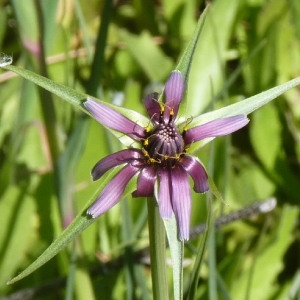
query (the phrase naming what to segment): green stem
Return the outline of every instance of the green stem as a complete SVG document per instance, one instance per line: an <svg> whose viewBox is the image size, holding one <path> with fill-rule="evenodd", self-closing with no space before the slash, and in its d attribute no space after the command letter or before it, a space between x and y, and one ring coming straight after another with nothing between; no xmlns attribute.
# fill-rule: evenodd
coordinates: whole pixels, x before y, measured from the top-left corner
<svg viewBox="0 0 300 300"><path fill-rule="evenodd" d="M105 52L109 25L111 20L112 15L114 11L113 6L113 0L104 0L103 7L101 17L101 24L96 41L96 45L94 57L91 69L91 73L88 85L88 92L92 95L96 95L100 80L102 76L105 58Z"/></svg>
<svg viewBox="0 0 300 300"><path fill-rule="evenodd" d="M58 136L57 133L57 119L53 99L51 93L40 88L38 89L39 93L42 113L43 115L49 146L51 157L51 162L55 172L56 170L56 161L60 153ZM45 32L44 19L41 1L35 0L35 5L37 20L39 25L38 28L39 29L38 36L38 42L40 49L40 53L37 58L38 72L43 76L48 78L48 71L46 62L45 45L44 46Z"/></svg>
<svg viewBox="0 0 300 300"><path fill-rule="evenodd" d="M148 221L149 235L150 249L151 271L152 280L153 300L165 300L169 299L168 292L168 288L166 266L166 241L165 230L163 222L161 218L157 204L153 198L147 198L148 212Z"/></svg>

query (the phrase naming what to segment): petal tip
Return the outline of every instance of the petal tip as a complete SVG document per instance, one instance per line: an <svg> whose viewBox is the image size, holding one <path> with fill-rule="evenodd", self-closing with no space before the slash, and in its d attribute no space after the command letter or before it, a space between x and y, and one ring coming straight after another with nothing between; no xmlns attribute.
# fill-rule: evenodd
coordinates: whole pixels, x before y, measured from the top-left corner
<svg viewBox="0 0 300 300"><path fill-rule="evenodd" d="M90 218L95 219L97 216L91 209L90 207L86 212L86 215Z"/></svg>
<svg viewBox="0 0 300 300"><path fill-rule="evenodd" d="M178 112L179 106L182 100L185 87L184 79L180 71L176 70L171 73L165 85L165 91L164 89L165 99L166 105L170 107L173 111L174 116L176 117ZM165 114L165 119L169 118L170 111L166 109Z"/></svg>
<svg viewBox="0 0 300 300"><path fill-rule="evenodd" d="M185 242L183 241L188 241L189 239L189 228L187 229L182 229L180 228L178 236L179 240Z"/></svg>
<svg viewBox="0 0 300 300"><path fill-rule="evenodd" d="M96 102L94 99L88 96L82 103L82 104L86 109L89 105L90 104L92 103L90 102Z"/></svg>
<svg viewBox="0 0 300 300"><path fill-rule="evenodd" d="M189 236L179 236L180 241L185 242L189 240Z"/></svg>

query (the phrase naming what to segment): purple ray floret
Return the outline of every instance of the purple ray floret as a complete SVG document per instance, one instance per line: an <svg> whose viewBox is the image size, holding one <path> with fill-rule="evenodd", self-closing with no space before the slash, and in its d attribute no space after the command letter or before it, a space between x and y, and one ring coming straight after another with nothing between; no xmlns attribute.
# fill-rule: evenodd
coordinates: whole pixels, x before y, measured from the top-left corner
<svg viewBox="0 0 300 300"><path fill-rule="evenodd" d="M166 219L171 218L173 209L172 210L172 205L171 201L172 197L172 184L170 174L170 170L166 169L162 169L159 173L159 184L157 202L158 200L159 209L161 216Z"/></svg>
<svg viewBox="0 0 300 300"><path fill-rule="evenodd" d="M126 149L110 155L109 155L98 162L93 168L91 172L93 179L94 180L98 180L104 173L113 168L119 165L125 164L126 163L135 162L143 158L143 155L141 151L137 149Z"/></svg>
<svg viewBox="0 0 300 300"><path fill-rule="evenodd" d="M135 192L133 192L133 196L136 197L152 197L153 195L154 186L156 181L157 176L156 171L154 168L147 166L143 168L142 168L137 181L137 188Z"/></svg>
<svg viewBox="0 0 300 300"><path fill-rule="evenodd" d="M165 94L165 102L164 119L167 123L168 121L171 113L174 113L174 117L178 116L177 115L180 103L181 103L184 90L184 81L182 76L180 72L179 71L176 71L172 72L169 78L166 83L164 92Z"/></svg>
<svg viewBox="0 0 300 300"><path fill-rule="evenodd" d="M109 128L123 133L135 139L139 140L142 135L145 129L139 125L126 117L111 107L105 104L95 101L91 98L88 98L86 102L84 102L84 106L97 121L101 124Z"/></svg>
<svg viewBox="0 0 300 300"><path fill-rule="evenodd" d="M87 214L91 215L94 218L104 213L111 208L118 202L124 191L129 181L139 170L139 168L135 167L130 164L128 164L113 178L103 190L97 199L88 210Z"/></svg>
<svg viewBox="0 0 300 300"><path fill-rule="evenodd" d="M243 115L238 115L236 116L218 119L199 126L197 126L186 131L185 138L184 136L185 143L189 144L211 137L223 136L234 132L248 124L249 120Z"/></svg>
<svg viewBox="0 0 300 300"><path fill-rule="evenodd" d="M119 202L130 180L136 180L136 188L132 195L134 197L155 197L158 204L161 217L168 220L174 214L176 218L179 230L179 240L189 240L189 229L191 206L191 193L189 181L189 177L194 181L194 192L203 193L209 189L208 178L205 168L197 157L188 154L188 149L191 144L207 138L212 138L229 134L245 126L249 121L245 115L238 115L219 119L191 128L185 128L180 130L177 124L177 114L184 94L185 86L183 77L179 71L173 71L167 81L162 97L163 101L159 101L160 97L157 93L150 94L144 100L144 104L149 116L149 125L144 128L120 113L112 106L97 102L90 97L83 103L87 111L100 123L109 128L129 136L139 143L140 147L126 149L110 155L98 161L92 170L93 181L99 179L109 170L118 167L118 172L105 187L96 200L88 210L87 214L94 218L98 217Z"/></svg>

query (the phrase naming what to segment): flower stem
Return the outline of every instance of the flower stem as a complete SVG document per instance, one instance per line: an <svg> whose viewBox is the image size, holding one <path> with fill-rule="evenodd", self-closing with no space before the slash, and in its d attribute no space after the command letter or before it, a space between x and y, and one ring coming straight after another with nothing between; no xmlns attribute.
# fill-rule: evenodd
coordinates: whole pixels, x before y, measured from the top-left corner
<svg viewBox="0 0 300 300"><path fill-rule="evenodd" d="M155 300L164 300L169 299L168 292L168 288L166 266L166 241L165 230L163 222L159 213L159 210L154 199L152 198L147 198L148 212L148 221L149 235L150 249L151 271L152 282L153 298Z"/></svg>

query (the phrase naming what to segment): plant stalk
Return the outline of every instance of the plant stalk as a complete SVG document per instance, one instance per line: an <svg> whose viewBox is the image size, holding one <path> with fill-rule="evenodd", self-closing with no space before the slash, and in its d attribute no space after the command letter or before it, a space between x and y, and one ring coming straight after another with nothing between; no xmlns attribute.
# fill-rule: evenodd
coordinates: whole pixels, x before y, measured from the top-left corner
<svg viewBox="0 0 300 300"><path fill-rule="evenodd" d="M154 300L165 300L169 299L168 292L167 272L166 267L166 238L164 225L160 215L158 207L155 200L152 198L147 198L148 214L148 220L149 236L150 250L151 270L153 297Z"/></svg>

